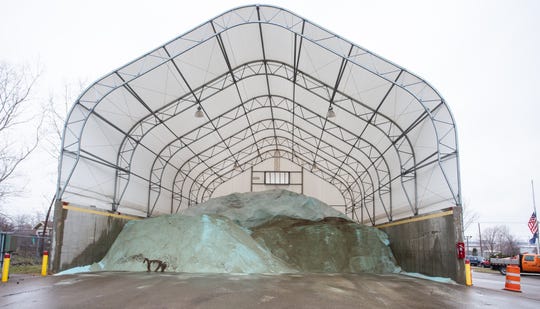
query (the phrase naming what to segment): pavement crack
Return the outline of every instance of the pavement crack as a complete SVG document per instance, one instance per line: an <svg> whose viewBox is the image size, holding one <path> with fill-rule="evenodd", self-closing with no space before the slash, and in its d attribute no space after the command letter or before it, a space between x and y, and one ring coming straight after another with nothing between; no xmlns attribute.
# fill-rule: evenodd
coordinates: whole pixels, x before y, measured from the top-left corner
<svg viewBox="0 0 540 309"><path fill-rule="evenodd" d="M2 296L3 298L13 296L24 294L31 293L42 290L49 289L52 287L44 287L42 288L41 288L30 290L23 291L15 293L7 294Z"/></svg>

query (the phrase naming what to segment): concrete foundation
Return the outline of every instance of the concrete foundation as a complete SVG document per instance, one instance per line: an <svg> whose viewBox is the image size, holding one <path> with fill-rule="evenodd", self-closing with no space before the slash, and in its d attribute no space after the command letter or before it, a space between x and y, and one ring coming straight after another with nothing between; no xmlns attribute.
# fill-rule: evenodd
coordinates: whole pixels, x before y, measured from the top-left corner
<svg viewBox="0 0 540 309"><path fill-rule="evenodd" d="M54 232L55 245L53 249L52 271L55 272L78 266L89 265L102 259L128 220L96 213L66 209L59 200L55 205Z"/></svg>
<svg viewBox="0 0 540 309"><path fill-rule="evenodd" d="M456 243L462 241L463 234L462 227L462 216L461 207L455 207L448 210L429 215L416 217L404 220L396 221L379 226L380 229L387 233L391 243L390 245L397 262L405 271L420 273L430 276L450 278L459 283L465 284L465 271L464 260L458 259L456 251Z"/></svg>

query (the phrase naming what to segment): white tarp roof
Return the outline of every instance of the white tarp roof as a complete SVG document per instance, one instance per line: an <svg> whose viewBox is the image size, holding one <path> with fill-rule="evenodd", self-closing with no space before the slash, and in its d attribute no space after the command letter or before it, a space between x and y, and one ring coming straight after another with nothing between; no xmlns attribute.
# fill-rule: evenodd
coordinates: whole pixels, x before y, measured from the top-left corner
<svg viewBox="0 0 540 309"><path fill-rule="evenodd" d="M60 167L58 199L115 211L137 210L148 215L169 212L207 200L218 186L252 166L277 155L296 163L333 185L342 193L350 212L360 212L374 224L460 204L459 166L455 124L447 105L438 93L423 80L400 67L284 9L268 6L252 5L231 10L207 22L109 74L95 83L82 94L73 107L66 122ZM193 116L199 106L202 112L203 118ZM328 109L335 111L336 117L327 117Z"/></svg>

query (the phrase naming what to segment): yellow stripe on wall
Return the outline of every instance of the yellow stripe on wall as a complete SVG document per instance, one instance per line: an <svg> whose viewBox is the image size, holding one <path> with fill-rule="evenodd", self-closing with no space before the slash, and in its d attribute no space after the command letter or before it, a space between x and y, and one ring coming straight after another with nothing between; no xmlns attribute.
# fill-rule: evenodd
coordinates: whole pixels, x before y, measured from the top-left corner
<svg viewBox="0 0 540 309"><path fill-rule="evenodd" d="M133 216L120 214L112 213L105 211L96 210L92 209L84 208L68 205L63 205L63 209L70 210L87 213L104 216L106 216L123 219L132 220L139 220L143 218Z"/></svg>
<svg viewBox="0 0 540 309"><path fill-rule="evenodd" d="M398 225L414 222L427 220L430 219L440 217L451 215L453 215L453 210L449 210L439 213L435 213L433 214L416 217L411 218L383 224L374 226L378 228L383 228Z"/></svg>

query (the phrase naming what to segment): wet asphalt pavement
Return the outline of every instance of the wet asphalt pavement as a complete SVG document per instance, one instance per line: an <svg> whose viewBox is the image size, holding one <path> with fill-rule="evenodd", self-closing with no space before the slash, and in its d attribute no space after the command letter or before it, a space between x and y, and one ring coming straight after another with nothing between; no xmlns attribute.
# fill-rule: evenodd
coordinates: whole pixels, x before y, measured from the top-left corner
<svg viewBox="0 0 540 309"><path fill-rule="evenodd" d="M346 274L317 274L253 275L207 274L125 272L102 272L71 275L42 277L15 275L10 278L9 282L0 284L0 307L5 308L349 308L482 308L486 307L499 308L540 308L540 301L526 293L522 293L442 283L400 275Z"/></svg>

